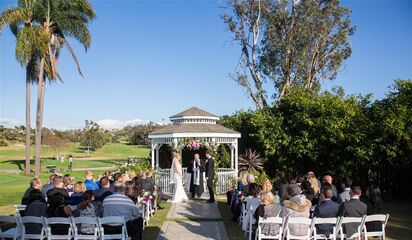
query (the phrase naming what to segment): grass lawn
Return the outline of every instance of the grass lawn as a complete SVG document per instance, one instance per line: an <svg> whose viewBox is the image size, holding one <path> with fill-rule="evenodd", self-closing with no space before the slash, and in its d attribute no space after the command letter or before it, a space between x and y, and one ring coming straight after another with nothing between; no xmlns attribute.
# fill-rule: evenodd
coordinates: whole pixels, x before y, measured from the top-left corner
<svg viewBox="0 0 412 240"><path fill-rule="evenodd" d="M78 145L74 145L61 151L64 155L73 154L73 168L87 168L112 167L117 161L125 161L129 156L142 157L147 157L150 151L147 147L122 144L107 144L97 151L93 152L89 155L81 151ZM24 192L28 187L29 182L32 177L23 176L22 173L18 174L0 172L0 214L10 214L14 213L14 209L12 205L19 204ZM0 147L0 170L24 170L24 159L25 153L23 145L13 145L15 146ZM66 173L68 161L66 159L64 163L51 159L53 153L49 148L45 147L42 151L42 172L40 177L43 183L46 183L48 177L46 165L56 165L58 170L62 173ZM69 173L75 177L74 181L79 180L83 180L84 171L75 171ZM95 176L104 171L94 171ZM32 161L32 169L34 166L34 161Z"/></svg>
<svg viewBox="0 0 412 240"><path fill-rule="evenodd" d="M167 217L167 215L172 204L170 203L164 203L162 202L161 206L165 208L164 209L156 211L156 212L153 218L151 218L148 226L145 226L145 229L143 233L143 239L150 240L156 239L160 231L164 221L166 221Z"/></svg>
<svg viewBox="0 0 412 240"><path fill-rule="evenodd" d="M42 170L46 170L46 165L56 165L58 169L67 169L68 164L67 160L69 155L73 155L73 168L78 168L111 167L116 161L120 160L125 161L129 156L142 157L148 157L150 152L149 148L145 146L136 146L117 143L118 144L107 144L95 152L88 154L83 151L78 144L74 144L68 147L61 149L60 154L66 156L64 163L53 159L54 153L52 149L46 146L42 148ZM0 170L24 170L25 149L24 145L18 144L6 147L0 147ZM34 147L31 148L31 156L34 156ZM34 167L34 160L31 161L31 166Z"/></svg>

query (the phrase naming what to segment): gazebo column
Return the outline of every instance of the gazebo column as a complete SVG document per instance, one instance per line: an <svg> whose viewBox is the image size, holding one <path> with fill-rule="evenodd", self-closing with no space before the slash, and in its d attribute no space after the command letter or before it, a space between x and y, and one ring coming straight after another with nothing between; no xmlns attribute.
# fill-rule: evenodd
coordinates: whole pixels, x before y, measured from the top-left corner
<svg viewBox="0 0 412 240"><path fill-rule="evenodd" d="M238 174L238 139L236 139L235 142L235 171L237 177Z"/></svg>
<svg viewBox="0 0 412 240"><path fill-rule="evenodd" d="M154 169L155 159L155 149L157 144L156 144L152 142L151 147L151 163L152 169Z"/></svg>
<svg viewBox="0 0 412 240"><path fill-rule="evenodd" d="M230 148L231 152L230 157L231 155L231 169L234 169L234 157L235 153L234 152L235 146L233 142L231 145L230 143Z"/></svg>
<svg viewBox="0 0 412 240"><path fill-rule="evenodd" d="M159 153L160 147L163 145L159 144L156 144L155 148L156 152L156 169L159 169Z"/></svg>

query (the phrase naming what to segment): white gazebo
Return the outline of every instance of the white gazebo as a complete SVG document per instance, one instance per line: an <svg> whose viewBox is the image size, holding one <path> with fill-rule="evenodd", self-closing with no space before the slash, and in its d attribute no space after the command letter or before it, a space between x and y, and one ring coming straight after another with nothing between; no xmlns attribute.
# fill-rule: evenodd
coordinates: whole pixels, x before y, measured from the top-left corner
<svg viewBox="0 0 412 240"><path fill-rule="evenodd" d="M219 117L196 107L193 107L170 117L172 124L154 131L149 134L149 139L151 139L151 164L153 169L156 169L158 176L158 185L166 192L170 192L168 185L170 181L169 176L170 169L160 169L159 164L159 150L162 145L171 145L175 149L181 151L185 148L187 143L191 141L196 141L210 148L215 148L221 144L227 144L230 148L231 164L231 168L221 168L217 169L218 184L217 193L225 192L230 186L231 178L236 177L238 170L238 140L242 134L218 124Z"/></svg>

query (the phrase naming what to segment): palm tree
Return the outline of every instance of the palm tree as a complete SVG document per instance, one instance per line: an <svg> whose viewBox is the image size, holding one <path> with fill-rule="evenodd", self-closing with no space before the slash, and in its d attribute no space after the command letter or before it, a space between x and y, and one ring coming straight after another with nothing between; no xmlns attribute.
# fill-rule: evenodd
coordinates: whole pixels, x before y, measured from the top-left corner
<svg viewBox="0 0 412 240"><path fill-rule="evenodd" d="M58 60L61 48L66 46L71 54L78 68L79 74L83 76L76 56L69 42L67 41L66 36L70 36L77 40L84 46L86 51L90 46L91 40L91 36L87 27L88 22L95 18L95 13L91 5L88 0L52 0L40 0L38 5L37 18L42 20L43 28L48 37L47 50L47 56L42 55L40 61L38 83L38 93L37 104L36 125L35 152L35 172L37 176L40 170L41 136L44 104L45 82L46 77L51 81L57 78L61 80L57 67Z"/></svg>
<svg viewBox="0 0 412 240"><path fill-rule="evenodd" d="M9 25L13 33L17 37L16 52L16 57L19 63L26 68L26 119L25 136L26 134L25 143L25 172L26 176L30 176L30 147L31 143L30 138L31 129L30 124L30 84L37 81L38 71L38 60L40 56L45 54L47 50L45 45L47 38L42 29L34 20L35 0L18 0L18 7L11 8L4 11L0 14L0 33L5 26Z"/></svg>
<svg viewBox="0 0 412 240"><path fill-rule="evenodd" d="M252 150L251 148L247 149L246 149L245 153L241 155L239 155L239 170L242 171L246 171L248 172L253 169L257 171L261 171L263 170L264 160L256 150Z"/></svg>

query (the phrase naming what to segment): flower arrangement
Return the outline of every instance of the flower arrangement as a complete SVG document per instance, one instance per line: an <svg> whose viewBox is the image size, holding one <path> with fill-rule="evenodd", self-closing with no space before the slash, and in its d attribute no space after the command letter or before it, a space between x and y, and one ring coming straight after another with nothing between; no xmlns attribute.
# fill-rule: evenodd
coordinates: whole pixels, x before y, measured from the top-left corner
<svg viewBox="0 0 412 240"><path fill-rule="evenodd" d="M186 144L185 147L190 150L198 150L198 149L203 147L205 145L199 141L201 140L195 139L191 139L193 140L189 140Z"/></svg>

